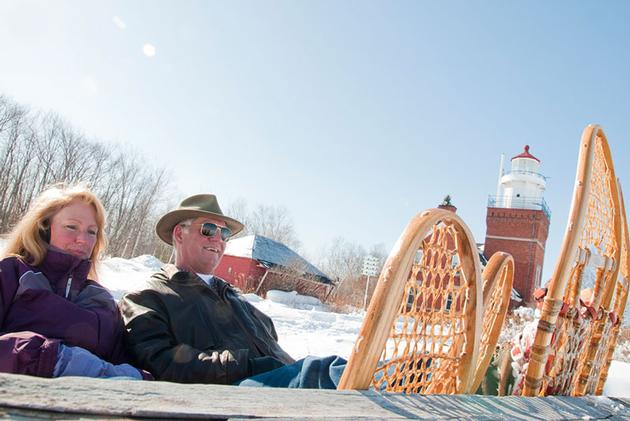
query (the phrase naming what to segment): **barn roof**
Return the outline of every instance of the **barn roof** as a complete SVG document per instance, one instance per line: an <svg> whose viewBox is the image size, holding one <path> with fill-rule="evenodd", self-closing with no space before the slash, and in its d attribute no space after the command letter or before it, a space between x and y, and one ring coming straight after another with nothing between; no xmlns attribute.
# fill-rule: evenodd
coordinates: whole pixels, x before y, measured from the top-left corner
<svg viewBox="0 0 630 421"><path fill-rule="evenodd" d="M224 255L250 258L256 260L268 267L279 266L296 270L296 271L315 276L322 282L329 284L332 282L329 277L294 251L284 244L260 235L250 235L230 240L227 244Z"/></svg>

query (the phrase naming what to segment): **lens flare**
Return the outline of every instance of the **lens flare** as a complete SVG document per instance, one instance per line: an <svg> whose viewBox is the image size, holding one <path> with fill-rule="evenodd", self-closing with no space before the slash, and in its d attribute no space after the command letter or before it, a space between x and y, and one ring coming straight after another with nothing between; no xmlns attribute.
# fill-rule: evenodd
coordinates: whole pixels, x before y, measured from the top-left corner
<svg viewBox="0 0 630 421"><path fill-rule="evenodd" d="M154 57L156 53L156 49L155 46L149 43L143 45L143 53L148 57Z"/></svg>

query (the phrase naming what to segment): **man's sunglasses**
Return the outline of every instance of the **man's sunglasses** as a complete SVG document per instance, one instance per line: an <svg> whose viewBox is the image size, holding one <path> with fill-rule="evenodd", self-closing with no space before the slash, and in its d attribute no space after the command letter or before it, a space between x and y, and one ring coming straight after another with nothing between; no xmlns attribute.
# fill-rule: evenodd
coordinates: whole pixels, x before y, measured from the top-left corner
<svg viewBox="0 0 630 421"><path fill-rule="evenodd" d="M210 222L205 223L201 224L200 233L202 236L211 237L215 235L217 229L220 229L220 236L223 241L227 241L232 235L232 231L226 227L222 227Z"/></svg>

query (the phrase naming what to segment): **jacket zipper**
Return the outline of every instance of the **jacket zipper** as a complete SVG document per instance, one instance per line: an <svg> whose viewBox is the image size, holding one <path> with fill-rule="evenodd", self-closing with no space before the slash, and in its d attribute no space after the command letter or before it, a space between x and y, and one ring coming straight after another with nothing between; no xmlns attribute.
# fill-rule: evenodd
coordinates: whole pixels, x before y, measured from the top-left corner
<svg viewBox="0 0 630 421"><path fill-rule="evenodd" d="M68 298L69 296L70 291L72 283L72 276L71 274L68 278L65 293L65 298Z"/></svg>
<svg viewBox="0 0 630 421"><path fill-rule="evenodd" d="M247 329L240 318L241 317L234 317L235 320L242 330L247 341L253 349L257 350L262 356L266 356L273 353L269 352L265 353L263 349L258 345L255 337L251 333L249 329ZM232 309L236 313L232 300L228 299L227 295L227 291L228 287L226 285L222 285L217 282L214 283L214 288L203 282L203 285L213 293L221 300L227 303Z"/></svg>
<svg viewBox="0 0 630 421"><path fill-rule="evenodd" d="M250 330L246 328L243 322L240 317L234 317L237 323L245 334L245 336L250 344L262 355L260 356L271 356L275 355L268 346L264 346L263 349L258 345L258 338L250 332ZM227 302L236 314L233 301L228 299L226 295L223 295L223 300ZM247 311L241 307L241 311ZM225 289L222 293L226 294Z"/></svg>

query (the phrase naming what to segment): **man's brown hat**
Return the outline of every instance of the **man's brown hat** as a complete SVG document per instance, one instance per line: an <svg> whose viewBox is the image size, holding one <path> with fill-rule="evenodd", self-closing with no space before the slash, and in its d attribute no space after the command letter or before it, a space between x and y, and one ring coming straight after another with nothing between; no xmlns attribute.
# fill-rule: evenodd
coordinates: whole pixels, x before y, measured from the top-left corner
<svg viewBox="0 0 630 421"><path fill-rule="evenodd" d="M241 231L245 227L242 223L234 219L224 215L218 203L216 196L211 194L199 194L184 199L176 209L170 211L160 218L156 225L156 232L160 239L172 246L172 232L174 227L182 221L193 218L202 217L211 217L224 221L227 226L232 232L233 235Z"/></svg>

